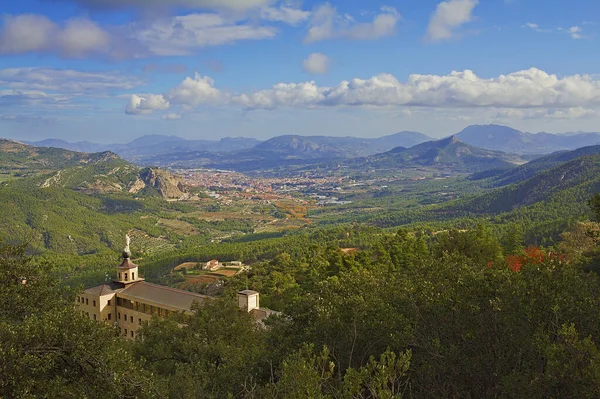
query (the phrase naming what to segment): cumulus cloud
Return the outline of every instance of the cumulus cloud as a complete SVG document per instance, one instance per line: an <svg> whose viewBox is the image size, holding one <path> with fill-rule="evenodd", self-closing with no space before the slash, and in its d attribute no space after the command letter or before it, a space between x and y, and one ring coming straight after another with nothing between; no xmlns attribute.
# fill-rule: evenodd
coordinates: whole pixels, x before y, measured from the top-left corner
<svg viewBox="0 0 600 399"><path fill-rule="evenodd" d="M68 69L36 68L7 68L5 69L0 69L0 87L21 90L55 91L63 93L79 93L92 92L97 94L115 90L129 90L144 83L138 78L124 75L117 71L95 72L87 72Z"/></svg>
<svg viewBox="0 0 600 399"><path fill-rule="evenodd" d="M273 0L69 0L72 2L86 7L97 8L106 8L121 9L125 8L150 9L180 8L205 9L213 9L220 10L224 9L231 10L240 11L267 6L274 2ZM57 2L57 0L45 0L51 2Z"/></svg>
<svg viewBox="0 0 600 399"><path fill-rule="evenodd" d="M34 14L12 15L5 16L0 31L0 54L52 53L65 58L80 58L92 56L117 59L128 58L141 58L153 56L178 56L191 54L196 50L203 47L224 45L246 40L257 40L273 38L277 31L274 27L254 23L243 17L227 16L217 13L195 13L187 15L161 18L149 21L140 21L117 26L101 27L89 19L71 19L61 25L53 22L44 16ZM280 8L267 15L273 20L278 19L285 22L292 22L300 17L290 8Z"/></svg>
<svg viewBox="0 0 600 399"><path fill-rule="evenodd" d="M452 72L447 75L427 75L413 74L403 83L391 74L382 74L366 79L356 79L341 82L334 86L319 86L313 81L298 83L279 83L268 89L245 93L233 94L216 88L213 79L196 74L194 78L188 77L181 84L164 94L164 98L172 104L193 108L200 105L219 106L238 106L249 110L258 109L294 108L345 107L381 108L388 109L411 107L446 109L464 109L469 108L514 110L514 114L546 109L554 111L544 113L549 117L582 117L588 115L590 110L600 107L600 79L587 75L574 75L561 78L534 68L492 78L481 78L472 71Z"/></svg>
<svg viewBox="0 0 600 399"><path fill-rule="evenodd" d="M310 27L304 41L309 43L336 38L344 38L358 40L370 40L392 35L394 34L396 25L401 17L397 10L391 7L382 7L379 14L370 22L365 22L361 23L357 22L349 15L342 16L338 14L336 9L329 3L325 3L314 10L311 17Z"/></svg>
<svg viewBox="0 0 600 399"><path fill-rule="evenodd" d="M328 72L330 64L330 58L324 54L320 53L311 53L303 62L303 71L313 74L324 74Z"/></svg>
<svg viewBox="0 0 600 399"><path fill-rule="evenodd" d="M471 21L473 17L472 14L473 9L478 5L479 0L450 0L439 3L430 20L426 37L430 41L440 41L450 39L454 34L456 29Z"/></svg>
<svg viewBox="0 0 600 399"><path fill-rule="evenodd" d="M244 40L255 40L273 38L276 33L275 27L259 26L236 22L228 19L218 14L208 13L196 14L161 19L148 24L138 23L131 27L130 39L136 42L151 55L168 56L178 56L191 54L195 48L222 45Z"/></svg>
<svg viewBox="0 0 600 399"><path fill-rule="evenodd" d="M50 21L46 16L31 14L25 14L14 16L4 16L2 29L0 33L0 54L21 54L31 52L54 52L66 57L80 58L90 53L104 53L109 50L110 40L110 35L93 21L82 19L70 19L62 26Z"/></svg>
<svg viewBox="0 0 600 399"><path fill-rule="evenodd" d="M135 95L135 94L131 96L129 103L126 108L126 113L132 115L149 114L156 110L164 110L169 108L169 102L161 95L150 94L142 95Z"/></svg>
<svg viewBox="0 0 600 399"><path fill-rule="evenodd" d="M260 10L260 15L261 19L268 21L278 22L282 22L294 26L296 26L306 21L310 17L311 13L300 9L286 6L281 6L279 7L265 7Z"/></svg>
<svg viewBox="0 0 600 399"><path fill-rule="evenodd" d="M188 77L179 85L168 91L166 96L171 102L192 107L195 107L201 104L217 104L225 100L227 96L218 89L214 87L214 80L206 76L204 77L197 73L196 73L194 78Z"/></svg>

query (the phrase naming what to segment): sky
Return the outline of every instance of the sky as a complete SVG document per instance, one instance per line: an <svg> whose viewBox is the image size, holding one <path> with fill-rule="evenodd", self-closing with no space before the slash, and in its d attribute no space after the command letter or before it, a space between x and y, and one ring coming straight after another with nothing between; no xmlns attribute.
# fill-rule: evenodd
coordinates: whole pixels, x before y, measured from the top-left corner
<svg viewBox="0 0 600 399"><path fill-rule="evenodd" d="M600 3L596 0L420 0L332 0L328 2L313 0L22 0L3 3L0 12L0 137L22 140L53 138L104 143L124 143L146 134L167 134L193 139L217 139L225 137L251 137L262 139L285 134L378 137L406 130L423 132L433 137L444 137L472 124L503 124L528 132L600 131Z"/></svg>

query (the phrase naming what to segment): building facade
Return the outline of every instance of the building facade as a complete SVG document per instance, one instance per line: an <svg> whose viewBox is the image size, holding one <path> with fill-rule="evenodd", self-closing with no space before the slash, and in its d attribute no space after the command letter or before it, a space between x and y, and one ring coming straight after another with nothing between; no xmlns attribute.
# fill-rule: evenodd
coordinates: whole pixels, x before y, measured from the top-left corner
<svg viewBox="0 0 600 399"><path fill-rule="evenodd" d="M76 299L79 308L92 320L102 321L117 327L120 335L128 339L134 339L139 329L145 321L149 321L153 317L166 317L173 312L191 315L193 303L201 303L214 298L183 290L162 286L146 282L139 274L137 265L130 260L130 253L126 251L123 255L123 261L116 269L117 278L111 282L84 290ZM238 304L242 310L253 314L259 323L275 312L265 309L259 309L259 292L246 290L238 293Z"/></svg>

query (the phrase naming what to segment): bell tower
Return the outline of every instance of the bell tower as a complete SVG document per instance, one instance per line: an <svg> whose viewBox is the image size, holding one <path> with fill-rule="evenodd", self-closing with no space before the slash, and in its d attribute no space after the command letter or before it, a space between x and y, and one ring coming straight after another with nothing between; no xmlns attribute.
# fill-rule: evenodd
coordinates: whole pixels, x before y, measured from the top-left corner
<svg viewBox="0 0 600 399"><path fill-rule="evenodd" d="M128 284L139 281L144 280L139 277L138 270L138 265L137 265L131 261L130 242L130 237L126 234L126 245L122 254L123 260L121 264L117 268L117 279L114 281L124 284Z"/></svg>

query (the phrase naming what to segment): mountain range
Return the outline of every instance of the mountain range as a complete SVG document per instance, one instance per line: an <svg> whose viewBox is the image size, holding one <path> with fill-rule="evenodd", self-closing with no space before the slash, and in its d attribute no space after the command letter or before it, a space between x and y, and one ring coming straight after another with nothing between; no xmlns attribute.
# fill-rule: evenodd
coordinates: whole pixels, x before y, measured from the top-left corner
<svg viewBox="0 0 600 399"><path fill-rule="evenodd" d="M576 133L552 134L543 132L534 134L520 131L506 126L496 125L471 125L455 135L461 140L469 144L482 148L518 154L547 154L564 150L573 150L581 147L600 144L600 133Z"/></svg>
<svg viewBox="0 0 600 399"><path fill-rule="evenodd" d="M435 139L421 133L405 131L377 138L282 135L263 141L250 138L224 138L220 140L190 140L175 136L159 135L151 135L143 136L129 143L104 145L85 141L70 143L62 140L52 139L25 143L36 146L61 148L79 152L94 152L111 151L132 162L143 165L182 167L200 167L210 165L242 165L240 169L272 167L279 164L283 165L309 163L325 160L364 157L386 152L398 147L409 148ZM600 144L600 133L571 133L559 134L523 132L506 126L494 125L472 125L455 134L456 138L463 143L488 150L517 154L524 156L543 155L559 151L567 151L586 146Z"/></svg>

